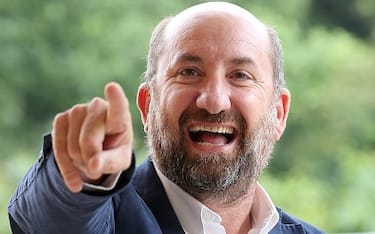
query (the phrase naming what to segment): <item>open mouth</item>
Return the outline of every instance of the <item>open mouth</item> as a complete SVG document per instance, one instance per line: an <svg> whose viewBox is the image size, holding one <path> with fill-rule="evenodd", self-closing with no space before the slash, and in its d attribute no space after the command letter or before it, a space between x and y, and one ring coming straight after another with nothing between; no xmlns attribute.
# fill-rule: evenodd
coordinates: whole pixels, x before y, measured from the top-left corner
<svg viewBox="0 0 375 234"><path fill-rule="evenodd" d="M231 143L234 139L236 134L233 127L228 127L220 126L214 127L210 126L206 126L196 125L198 126L193 126L189 128L189 135L192 141L195 143L207 145L221 146L224 145Z"/></svg>

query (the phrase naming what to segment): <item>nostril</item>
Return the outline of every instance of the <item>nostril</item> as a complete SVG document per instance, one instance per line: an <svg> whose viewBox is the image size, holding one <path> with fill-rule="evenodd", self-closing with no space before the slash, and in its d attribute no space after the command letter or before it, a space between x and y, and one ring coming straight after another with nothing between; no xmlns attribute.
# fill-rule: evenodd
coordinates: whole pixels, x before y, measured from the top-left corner
<svg viewBox="0 0 375 234"><path fill-rule="evenodd" d="M224 93L215 93L209 92L211 93L204 93L200 95L197 99L196 103L198 108L206 110L208 113L213 114L217 114L223 111L229 110L231 107L231 103L229 95L228 95Z"/></svg>

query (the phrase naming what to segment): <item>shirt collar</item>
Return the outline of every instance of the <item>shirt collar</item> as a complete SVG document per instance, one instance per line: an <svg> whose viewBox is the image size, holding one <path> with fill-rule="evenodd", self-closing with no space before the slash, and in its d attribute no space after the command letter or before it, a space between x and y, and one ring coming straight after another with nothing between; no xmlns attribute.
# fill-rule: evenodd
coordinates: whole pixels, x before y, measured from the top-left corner
<svg viewBox="0 0 375 234"><path fill-rule="evenodd" d="M252 228L249 232L249 234L258 233L262 234L265 233L269 233L272 229L277 223L279 219L279 214L274 204L268 194L261 185L258 183L255 191L254 198L251 210L252 224L253 224Z"/></svg>
<svg viewBox="0 0 375 234"><path fill-rule="evenodd" d="M160 179L167 194L168 198L185 233L225 233L224 227L221 224L221 217L216 213L187 193L165 176L156 167L156 171ZM249 230L249 234L258 233L267 233L278 223L279 215L275 206L269 196L258 182L257 185L254 196L253 205L251 211L252 223L253 225L251 230Z"/></svg>

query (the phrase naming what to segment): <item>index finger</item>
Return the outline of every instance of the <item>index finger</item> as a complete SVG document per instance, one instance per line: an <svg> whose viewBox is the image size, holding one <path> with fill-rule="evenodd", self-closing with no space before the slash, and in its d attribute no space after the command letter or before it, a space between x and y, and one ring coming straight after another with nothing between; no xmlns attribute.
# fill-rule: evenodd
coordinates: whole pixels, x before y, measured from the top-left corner
<svg viewBox="0 0 375 234"><path fill-rule="evenodd" d="M111 134L120 133L126 131L131 125L131 121L129 109L129 103L127 98L121 86L118 83L112 82L107 84L105 88L105 95L109 104L106 119L106 125L107 133Z"/></svg>

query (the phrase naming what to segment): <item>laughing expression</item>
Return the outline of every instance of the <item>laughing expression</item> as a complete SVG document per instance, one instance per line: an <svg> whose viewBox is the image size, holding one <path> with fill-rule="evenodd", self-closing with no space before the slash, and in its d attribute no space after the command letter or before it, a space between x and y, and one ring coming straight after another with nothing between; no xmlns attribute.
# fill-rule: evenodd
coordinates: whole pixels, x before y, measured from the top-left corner
<svg viewBox="0 0 375 234"><path fill-rule="evenodd" d="M213 194L223 197L229 193L231 197L224 198L225 202L234 200L243 195L249 187L258 177L269 158L275 141L274 132L276 115L273 100L273 75L269 49L269 38L264 26L257 21L254 22L241 15L213 11L209 14L205 13L183 14L174 18L165 29L163 50L158 59L157 74L148 87L150 99L149 108L145 108L148 139L155 163L162 173L192 195L200 199Z"/></svg>

